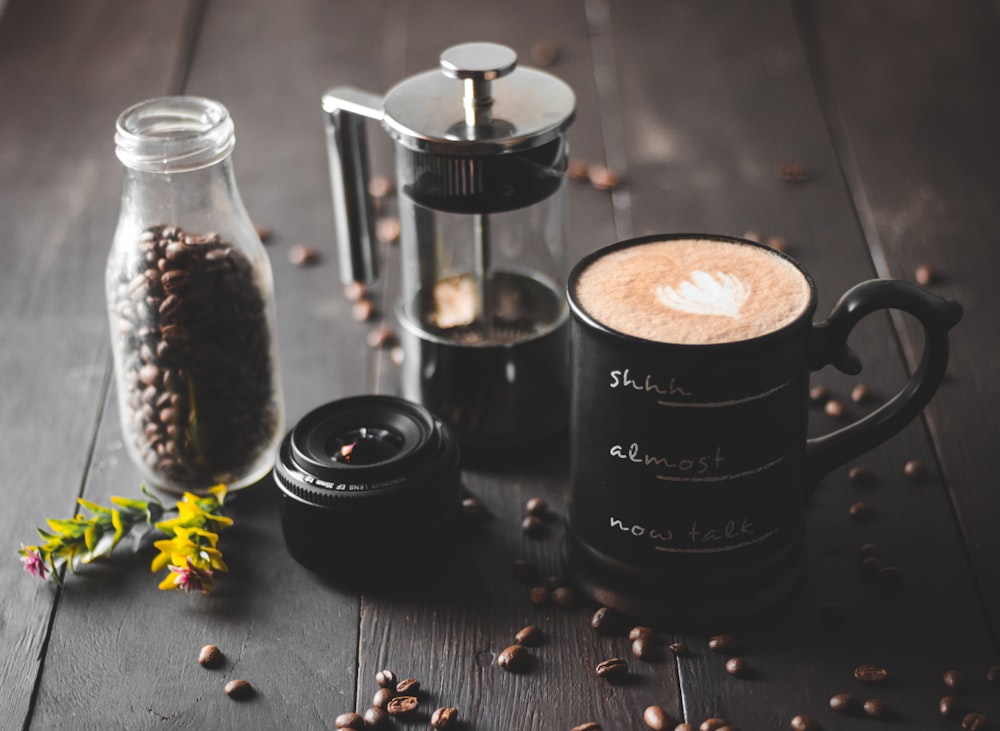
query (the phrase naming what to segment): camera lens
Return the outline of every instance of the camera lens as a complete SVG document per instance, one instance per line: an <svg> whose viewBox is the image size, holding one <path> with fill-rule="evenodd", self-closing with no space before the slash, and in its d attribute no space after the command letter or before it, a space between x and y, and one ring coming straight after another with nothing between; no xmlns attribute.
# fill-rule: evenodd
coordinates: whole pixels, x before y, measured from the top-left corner
<svg viewBox="0 0 1000 731"><path fill-rule="evenodd" d="M394 556L430 556L442 545L459 513L460 490L458 445L446 427L421 405L391 396L360 396L327 403L306 415L289 431L278 450L274 474L286 544L293 557L308 568L328 575L361 578L374 571L379 563Z"/></svg>

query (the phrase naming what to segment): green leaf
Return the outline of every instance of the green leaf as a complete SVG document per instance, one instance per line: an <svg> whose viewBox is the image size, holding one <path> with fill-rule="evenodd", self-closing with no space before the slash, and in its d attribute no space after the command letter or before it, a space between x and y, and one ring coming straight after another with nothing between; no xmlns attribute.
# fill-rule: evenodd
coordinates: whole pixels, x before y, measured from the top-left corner
<svg viewBox="0 0 1000 731"><path fill-rule="evenodd" d="M110 510L102 506L79 497L77 502L83 507L86 508L96 515L109 514Z"/></svg>
<svg viewBox="0 0 1000 731"><path fill-rule="evenodd" d="M84 535L85 543L87 550L93 552L94 549L100 536L100 528L95 524L89 526L85 531Z"/></svg>

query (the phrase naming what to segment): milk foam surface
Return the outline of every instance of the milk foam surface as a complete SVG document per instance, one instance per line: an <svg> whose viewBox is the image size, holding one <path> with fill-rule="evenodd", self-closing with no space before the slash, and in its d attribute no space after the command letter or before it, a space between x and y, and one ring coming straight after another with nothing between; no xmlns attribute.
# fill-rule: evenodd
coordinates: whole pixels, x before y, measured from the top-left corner
<svg viewBox="0 0 1000 731"><path fill-rule="evenodd" d="M708 239L682 239L644 243L615 251L592 262L578 277L575 294L582 307L595 319L613 330L654 341L685 344L712 344L750 339L782 328L802 314L810 300L810 287L805 277L793 264L764 248Z"/></svg>

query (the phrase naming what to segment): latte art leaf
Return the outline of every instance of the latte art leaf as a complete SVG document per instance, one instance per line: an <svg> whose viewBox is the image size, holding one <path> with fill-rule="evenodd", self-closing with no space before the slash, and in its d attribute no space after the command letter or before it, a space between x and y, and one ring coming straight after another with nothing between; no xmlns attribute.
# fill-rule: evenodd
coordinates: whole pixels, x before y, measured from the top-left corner
<svg viewBox="0 0 1000 731"><path fill-rule="evenodd" d="M720 271L715 272L715 276L700 270L694 270L690 276L690 280L684 280L675 288L668 285L661 285L656 288L657 299L669 308L690 314L719 315L735 318L739 317L742 306L749 298L751 291L749 286L745 285L736 277Z"/></svg>

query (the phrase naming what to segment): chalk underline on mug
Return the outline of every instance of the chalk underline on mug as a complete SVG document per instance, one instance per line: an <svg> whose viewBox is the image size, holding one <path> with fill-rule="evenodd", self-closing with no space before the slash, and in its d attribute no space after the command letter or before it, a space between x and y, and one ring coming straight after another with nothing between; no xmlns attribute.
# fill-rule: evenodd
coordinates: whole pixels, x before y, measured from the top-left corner
<svg viewBox="0 0 1000 731"><path fill-rule="evenodd" d="M702 477L687 477L667 475L656 475L657 479L666 481L677 482L692 482L701 483L726 481L740 478L765 471L776 465L786 459L788 455L784 455L764 465L743 472L732 474Z"/></svg>
<svg viewBox="0 0 1000 731"><path fill-rule="evenodd" d="M737 544L721 547L699 548L678 548L666 546L655 546L656 551L675 553L717 553L740 549L756 544L774 535L782 530L781 525L779 527L748 541Z"/></svg>
<svg viewBox="0 0 1000 731"><path fill-rule="evenodd" d="M682 402L662 400L657 400L657 404L661 406L670 407L709 408L715 408L733 406L765 398L789 386L793 381L788 381L765 392L743 398L724 401L706 402Z"/></svg>

